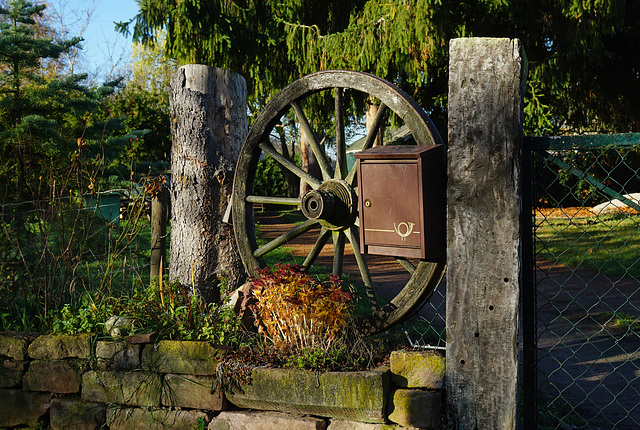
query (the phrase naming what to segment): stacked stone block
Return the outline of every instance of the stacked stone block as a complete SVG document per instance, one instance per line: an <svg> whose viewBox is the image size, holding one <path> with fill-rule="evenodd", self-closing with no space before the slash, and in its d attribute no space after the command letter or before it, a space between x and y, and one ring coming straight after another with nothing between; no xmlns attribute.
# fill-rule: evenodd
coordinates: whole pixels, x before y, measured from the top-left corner
<svg viewBox="0 0 640 430"><path fill-rule="evenodd" d="M290 430L381 430L403 428L435 429L439 426L444 359L436 354L421 352L394 352L389 367L366 372L334 372L320 373L298 370L254 368L251 383L227 395L213 387L216 366L224 351L206 342L180 341L156 341L152 335L131 337L124 341L104 341L93 335L40 335L32 333L3 332L0 338L0 428L48 426L53 429L193 429L205 427L214 430L286 428Z"/></svg>
<svg viewBox="0 0 640 430"><path fill-rule="evenodd" d="M390 358L390 368L391 378L396 389L391 392L390 410L388 416L389 420L403 426L422 428L435 428L439 425L445 369L445 363L443 357L436 353L421 352L393 351ZM423 413L423 411L431 411L431 414Z"/></svg>

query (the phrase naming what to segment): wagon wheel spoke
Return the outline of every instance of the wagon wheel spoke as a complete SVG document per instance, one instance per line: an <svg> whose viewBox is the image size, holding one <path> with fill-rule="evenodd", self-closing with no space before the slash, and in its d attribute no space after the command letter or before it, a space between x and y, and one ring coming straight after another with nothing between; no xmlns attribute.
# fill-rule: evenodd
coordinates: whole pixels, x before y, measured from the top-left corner
<svg viewBox="0 0 640 430"><path fill-rule="evenodd" d="M320 253L328 241L331 231L323 227L322 227L319 235L311 250L307 256L303 263L303 268L308 269L313 264Z"/></svg>
<svg viewBox="0 0 640 430"><path fill-rule="evenodd" d="M363 151L370 148L373 144L380 129L387 108L385 104L381 103L378 108L377 114L371 127L367 132L365 142L361 150ZM356 174L356 165L354 165L349 172L345 180L349 185L354 186L355 182Z"/></svg>
<svg viewBox="0 0 640 430"><path fill-rule="evenodd" d="M333 171L323 149L317 140L314 132L307 118L299 104L297 102L293 101L291 105L300 123L301 129L312 149L322 173L323 180L327 180L333 177Z"/></svg>
<svg viewBox="0 0 640 430"><path fill-rule="evenodd" d="M263 142L258 145L262 150L273 158L283 166L291 172L306 182L310 186L314 189L320 188L321 183L320 181L299 167L294 164L279 153L269 144Z"/></svg>
<svg viewBox="0 0 640 430"><path fill-rule="evenodd" d="M364 257L360 251L358 234L356 228L352 227L345 230L344 233L348 239L353 249L354 255L360 272L367 296L371 304L373 310L375 311L379 309L378 303L370 273Z"/></svg>
<svg viewBox="0 0 640 430"><path fill-rule="evenodd" d="M299 206L301 203L299 198L292 198L280 197L266 196L250 195L246 197L246 201L252 203L263 204L282 205L295 206Z"/></svg>
<svg viewBox="0 0 640 430"><path fill-rule="evenodd" d="M334 253L332 273L337 276L339 276L342 274L343 262L344 258L345 238L345 234L339 231L334 231L332 235L334 248Z"/></svg>
<svg viewBox="0 0 640 430"><path fill-rule="evenodd" d="M395 260L412 275L415 272L416 268L414 264L413 264L405 258L401 257L396 257Z"/></svg>
<svg viewBox="0 0 640 430"><path fill-rule="evenodd" d="M310 230L318 224L318 220L306 220L306 221L298 225L292 229L255 250L253 254L257 259L292 240Z"/></svg>
<svg viewBox="0 0 640 430"><path fill-rule="evenodd" d="M343 88L334 88L335 111L336 155L336 166L335 177L338 179L342 179L346 177L347 173L346 144L345 140L344 119L343 92Z"/></svg>

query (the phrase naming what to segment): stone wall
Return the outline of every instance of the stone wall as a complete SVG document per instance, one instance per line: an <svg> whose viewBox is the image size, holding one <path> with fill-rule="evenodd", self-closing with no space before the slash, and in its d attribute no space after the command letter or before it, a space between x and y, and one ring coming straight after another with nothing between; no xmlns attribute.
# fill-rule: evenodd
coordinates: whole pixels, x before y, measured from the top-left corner
<svg viewBox="0 0 640 430"><path fill-rule="evenodd" d="M251 370L251 382L226 394L214 388L216 366L225 351L205 342L183 341L154 341L153 336L132 336L123 341L103 341L92 335L41 335L30 333L0 332L0 428L48 426L54 429L141 429L208 429L215 430L252 429L323 430L415 428L433 429L439 426L445 360L437 354L426 352L393 352L389 367L365 372L334 372L320 373L298 370L255 368Z"/></svg>

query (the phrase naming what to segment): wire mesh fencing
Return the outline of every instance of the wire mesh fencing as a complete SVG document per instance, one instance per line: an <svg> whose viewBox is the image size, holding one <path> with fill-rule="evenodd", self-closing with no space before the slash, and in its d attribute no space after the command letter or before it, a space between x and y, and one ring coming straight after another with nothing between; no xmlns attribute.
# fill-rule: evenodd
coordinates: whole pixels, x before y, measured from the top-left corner
<svg viewBox="0 0 640 430"><path fill-rule="evenodd" d="M535 316L529 316L535 323L535 349L537 373L537 423L539 428L555 428L631 429L640 428L640 407L638 402L640 385L640 193L640 161L640 153L634 135L622 140L615 135L597 137L530 139L532 170L532 217L534 258Z"/></svg>
<svg viewBox="0 0 640 430"><path fill-rule="evenodd" d="M112 190L108 192L58 198L0 204L0 329L40 330L47 329L50 319L66 305L76 305L84 300L92 300L96 294L118 294L123 291L131 291L135 285L149 282L149 226L147 206L142 194L132 197L128 190Z"/></svg>
<svg viewBox="0 0 640 430"><path fill-rule="evenodd" d="M431 297L417 313L414 317L405 322L402 327L411 346L417 348L444 350L446 349L446 305L445 301L446 295L446 286L443 279L435 290Z"/></svg>

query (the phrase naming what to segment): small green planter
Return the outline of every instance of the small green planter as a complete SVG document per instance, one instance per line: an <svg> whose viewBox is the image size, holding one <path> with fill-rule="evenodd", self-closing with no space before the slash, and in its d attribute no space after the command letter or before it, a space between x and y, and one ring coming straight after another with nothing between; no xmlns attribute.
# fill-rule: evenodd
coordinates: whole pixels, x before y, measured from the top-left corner
<svg viewBox="0 0 640 430"><path fill-rule="evenodd" d="M119 226L120 210L120 193L99 193L95 194L84 194L84 201L85 207L98 215L110 223L116 226Z"/></svg>

